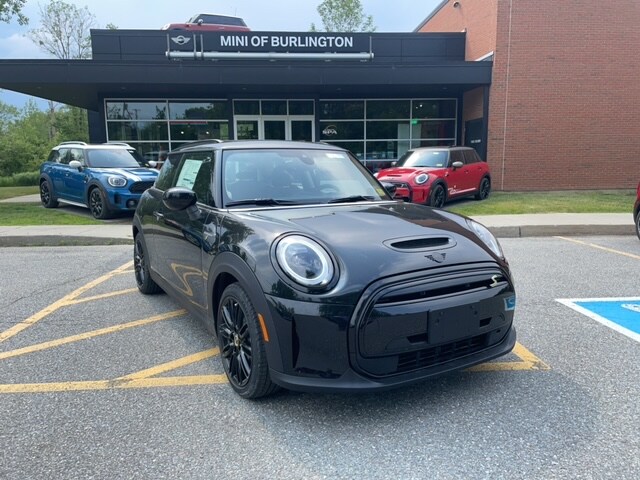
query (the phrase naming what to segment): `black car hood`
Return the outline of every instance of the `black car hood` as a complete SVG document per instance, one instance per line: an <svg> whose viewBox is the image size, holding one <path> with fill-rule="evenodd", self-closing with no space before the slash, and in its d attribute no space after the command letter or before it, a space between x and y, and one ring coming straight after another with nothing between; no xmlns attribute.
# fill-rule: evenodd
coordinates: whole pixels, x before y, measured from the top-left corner
<svg viewBox="0 0 640 480"><path fill-rule="evenodd" d="M271 230L271 238L290 232L300 233L320 241L336 256L343 270L350 276L350 280L361 280L365 282L386 276L444 266L482 262L499 262L484 243L468 228L464 217L441 210L403 202L379 202L304 208L254 210L243 217L254 228Z"/></svg>

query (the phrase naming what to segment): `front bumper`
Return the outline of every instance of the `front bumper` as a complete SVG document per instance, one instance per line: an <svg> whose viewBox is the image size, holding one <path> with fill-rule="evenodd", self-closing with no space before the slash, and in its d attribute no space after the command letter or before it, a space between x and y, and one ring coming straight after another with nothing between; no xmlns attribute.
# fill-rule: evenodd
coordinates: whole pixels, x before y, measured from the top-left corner
<svg viewBox="0 0 640 480"><path fill-rule="evenodd" d="M396 191L394 195L394 199L400 199L408 202L422 204L426 204L429 198L430 192L430 185L413 186L406 182L400 182L383 179L381 180L396 185Z"/></svg>
<svg viewBox="0 0 640 480"><path fill-rule="evenodd" d="M295 301L267 296L271 316L278 338L279 351L269 353L279 355L277 365L282 368L270 368L273 382L292 390L363 391L397 387L450 371L466 368L509 353L515 345L516 335L512 322L515 304L515 293L508 273L495 266L483 267L451 268L418 276L406 275L376 282L367 288L355 306Z"/></svg>

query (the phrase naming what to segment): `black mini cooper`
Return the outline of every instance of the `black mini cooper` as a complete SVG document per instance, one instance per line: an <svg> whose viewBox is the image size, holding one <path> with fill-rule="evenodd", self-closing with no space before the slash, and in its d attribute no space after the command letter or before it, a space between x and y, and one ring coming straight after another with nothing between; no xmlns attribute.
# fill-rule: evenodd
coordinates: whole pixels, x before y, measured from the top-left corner
<svg viewBox="0 0 640 480"><path fill-rule="evenodd" d="M507 262L496 239L485 227L470 219L441 210L393 200L384 188L350 152L331 145L290 142L253 141L211 142L189 144L171 152L154 186L144 193L133 220L135 275L140 292L150 294L165 290L205 324L218 340L223 367L234 390L245 398L257 398L274 392L279 387L309 391L363 391L404 385L431 376L477 364L510 352L517 340L514 328L515 290Z"/></svg>

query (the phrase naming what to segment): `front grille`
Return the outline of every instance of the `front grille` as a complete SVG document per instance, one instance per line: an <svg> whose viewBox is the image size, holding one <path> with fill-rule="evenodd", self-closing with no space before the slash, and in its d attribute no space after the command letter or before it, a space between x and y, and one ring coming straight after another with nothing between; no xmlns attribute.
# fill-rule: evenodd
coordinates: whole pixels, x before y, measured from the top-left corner
<svg viewBox="0 0 640 480"><path fill-rule="evenodd" d="M413 352L402 354L398 356L398 361L395 373L402 373L418 369L441 364L454 359L480 351L486 347L489 335L485 334L466 339Z"/></svg>
<svg viewBox="0 0 640 480"><path fill-rule="evenodd" d="M143 181L145 182L140 181L142 182L137 182L132 185L128 190L132 193L142 193L152 186L153 186L154 182L152 181Z"/></svg>
<svg viewBox="0 0 640 480"><path fill-rule="evenodd" d="M360 320L356 322L356 351L357 363L362 373L378 377L394 375L437 366L483 350L499 343L508 332L513 319L513 309L506 310L507 301L515 294L507 276L497 268L480 268L444 273L388 285L375 290L375 295L363 307Z"/></svg>

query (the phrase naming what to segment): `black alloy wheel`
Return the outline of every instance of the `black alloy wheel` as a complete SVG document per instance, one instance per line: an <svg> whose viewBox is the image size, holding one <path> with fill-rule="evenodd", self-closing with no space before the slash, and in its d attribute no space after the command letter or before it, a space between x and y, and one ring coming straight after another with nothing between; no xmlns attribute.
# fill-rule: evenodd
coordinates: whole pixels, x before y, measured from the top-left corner
<svg viewBox="0 0 640 480"><path fill-rule="evenodd" d="M42 204L46 208L56 208L58 205L58 201L54 198L50 188L49 182L47 180L43 180L40 184L40 196Z"/></svg>
<svg viewBox="0 0 640 480"><path fill-rule="evenodd" d="M270 381L264 344L261 339L261 333L256 312L245 290L239 284L235 283L230 285L224 290L218 310L217 327L218 342L220 350L220 355L226 375L233 389L241 396L245 398L259 398L273 393L278 387Z"/></svg>
<svg viewBox="0 0 640 480"><path fill-rule="evenodd" d="M637 214L635 219L636 233L639 239L640 239L640 210Z"/></svg>
<svg viewBox="0 0 640 480"><path fill-rule="evenodd" d="M476 201L477 200L483 200L487 198L489 196L491 188L491 183L489 178L484 176L482 180L479 187L478 192L475 196Z"/></svg>
<svg viewBox="0 0 640 480"><path fill-rule="evenodd" d="M433 187L429 200L429 205L435 208L441 208L445 205L446 195L444 187L440 184L438 184Z"/></svg>
<svg viewBox="0 0 640 480"><path fill-rule="evenodd" d="M143 239L141 234L137 234L134 240L134 268L136 283L140 292L144 294L153 294L161 292L161 289L150 276L148 260Z"/></svg>
<svg viewBox="0 0 640 480"><path fill-rule="evenodd" d="M106 219L111 217L110 212L107 205L105 197L100 188L96 187L90 191L89 196L89 208L91 213L94 218L99 219Z"/></svg>

